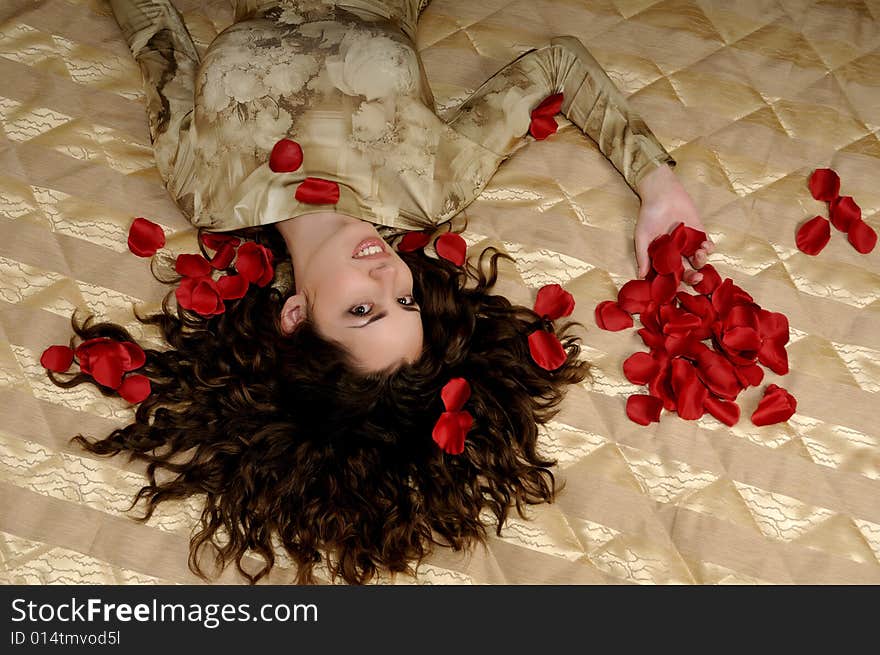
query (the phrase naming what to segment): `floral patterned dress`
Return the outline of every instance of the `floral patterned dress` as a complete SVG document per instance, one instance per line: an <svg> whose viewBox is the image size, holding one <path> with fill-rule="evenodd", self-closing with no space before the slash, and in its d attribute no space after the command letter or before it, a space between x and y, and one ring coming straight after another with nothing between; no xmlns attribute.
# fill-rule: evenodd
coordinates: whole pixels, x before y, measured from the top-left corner
<svg viewBox="0 0 880 655"><path fill-rule="evenodd" d="M269 224L315 211L335 211L395 229L420 229L448 221L476 198L502 162L527 141L532 111L551 94L563 93L561 112L591 137L633 188L645 174L665 163L676 164L579 40L565 35L524 54L493 76L444 120L436 114L433 97L414 41L418 16L429 0L239 0L234 24L217 36L200 59L179 13L168 0L111 0L112 8L144 76L151 134L157 166L172 197L195 226L218 232ZM272 171L269 154L280 139L290 139L302 147L302 162L296 170ZM337 190L339 196L322 197L296 192L305 182L317 179Z"/></svg>

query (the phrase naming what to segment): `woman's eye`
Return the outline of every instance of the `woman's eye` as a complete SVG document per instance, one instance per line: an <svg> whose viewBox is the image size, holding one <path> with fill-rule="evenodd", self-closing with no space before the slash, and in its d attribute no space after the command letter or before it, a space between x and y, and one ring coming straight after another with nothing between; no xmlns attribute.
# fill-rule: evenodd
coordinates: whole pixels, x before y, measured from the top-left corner
<svg viewBox="0 0 880 655"><path fill-rule="evenodd" d="M353 307L349 310L352 315L359 316L365 316L369 314L372 310L372 304L360 304Z"/></svg>
<svg viewBox="0 0 880 655"><path fill-rule="evenodd" d="M417 304L416 303L412 295L408 295L397 299L401 305L409 306Z"/></svg>

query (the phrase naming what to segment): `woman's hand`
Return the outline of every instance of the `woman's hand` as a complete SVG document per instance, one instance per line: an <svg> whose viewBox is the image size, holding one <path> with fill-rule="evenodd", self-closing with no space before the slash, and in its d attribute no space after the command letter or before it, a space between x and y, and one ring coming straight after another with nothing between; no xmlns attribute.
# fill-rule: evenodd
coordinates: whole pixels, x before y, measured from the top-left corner
<svg viewBox="0 0 880 655"><path fill-rule="evenodd" d="M648 254L648 245L657 237L668 232L680 222L701 231L705 231L693 201L676 176L670 166L662 165L644 177L636 187L641 200L641 205L634 233L634 239L639 278L644 278L649 270L650 260ZM703 276L698 270L706 263L708 255L714 251L714 243L707 237L691 258L684 258L684 282L691 285L699 283Z"/></svg>

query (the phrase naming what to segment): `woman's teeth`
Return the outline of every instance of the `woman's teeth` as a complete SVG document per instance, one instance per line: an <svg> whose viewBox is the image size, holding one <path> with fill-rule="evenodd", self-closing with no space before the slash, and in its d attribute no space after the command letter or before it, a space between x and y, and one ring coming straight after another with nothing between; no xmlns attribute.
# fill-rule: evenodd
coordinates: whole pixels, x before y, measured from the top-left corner
<svg viewBox="0 0 880 655"><path fill-rule="evenodd" d="M383 252L382 248L378 246L370 246L363 249L358 252L355 256L357 258L371 255L376 254Z"/></svg>

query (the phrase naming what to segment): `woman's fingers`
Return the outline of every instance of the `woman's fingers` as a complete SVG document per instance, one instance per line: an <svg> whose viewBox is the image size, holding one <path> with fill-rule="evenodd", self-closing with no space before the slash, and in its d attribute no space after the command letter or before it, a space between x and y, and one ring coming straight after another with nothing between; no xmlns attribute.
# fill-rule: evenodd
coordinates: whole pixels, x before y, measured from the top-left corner
<svg viewBox="0 0 880 655"><path fill-rule="evenodd" d="M699 283L703 278L703 273L693 269L687 259L683 258L684 271L682 277L682 282L692 286Z"/></svg>

